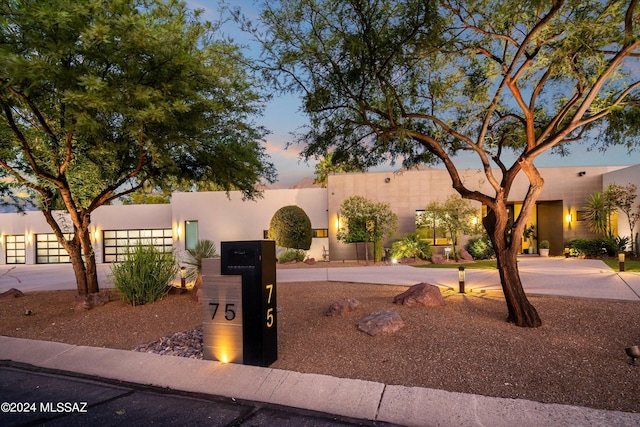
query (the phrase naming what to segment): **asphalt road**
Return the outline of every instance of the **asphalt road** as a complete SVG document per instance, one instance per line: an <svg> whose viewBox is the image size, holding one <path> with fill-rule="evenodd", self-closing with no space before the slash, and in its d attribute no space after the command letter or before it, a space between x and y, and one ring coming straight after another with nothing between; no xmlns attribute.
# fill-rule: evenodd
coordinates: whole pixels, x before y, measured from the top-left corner
<svg viewBox="0 0 640 427"><path fill-rule="evenodd" d="M377 426L391 426L385 423L365 420L356 420L292 408L207 395L200 395L134 384L126 384L36 368L32 366L5 363L0 366L0 426L65 426L146 425L177 426L267 426L290 427Z"/></svg>

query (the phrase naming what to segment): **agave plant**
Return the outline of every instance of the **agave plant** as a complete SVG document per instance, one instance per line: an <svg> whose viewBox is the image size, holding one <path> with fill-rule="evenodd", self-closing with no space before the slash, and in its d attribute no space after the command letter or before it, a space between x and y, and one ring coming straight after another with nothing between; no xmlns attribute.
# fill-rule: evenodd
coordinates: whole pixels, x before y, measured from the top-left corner
<svg viewBox="0 0 640 427"><path fill-rule="evenodd" d="M186 264L186 272L185 276L186 282L194 282L201 273L202 267L202 259L218 257L214 243L209 240L198 240L198 241L193 249L187 249L183 259L183 263Z"/></svg>

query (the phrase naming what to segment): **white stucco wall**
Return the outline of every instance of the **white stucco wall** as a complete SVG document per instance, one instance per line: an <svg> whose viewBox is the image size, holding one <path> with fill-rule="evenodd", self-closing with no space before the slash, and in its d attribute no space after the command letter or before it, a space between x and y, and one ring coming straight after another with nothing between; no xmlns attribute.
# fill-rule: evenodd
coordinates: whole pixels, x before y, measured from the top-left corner
<svg viewBox="0 0 640 427"><path fill-rule="evenodd" d="M178 225L184 227L185 221L198 221L198 227L199 239L205 239L212 240L219 252L221 241L255 240L263 240L263 232L269 228L270 220L277 210L287 205L296 205L303 209L309 217L314 229L327 229L327 190L320 188L308 188L306 189L293 189L271 190L265 191L263 197L253 201L243 201L241 193L236 191L227 194L222 192L176 193L172 195L173 228ZM314 239L308 255L317 259L322 259L322 246L328 246L328 240L324 238ZM184 238L177 242L177 246L180 250L184 250Z"/></svg>
<svg viewBox="0 0 640 427"><path fill-rule="evenodd" d="M353 246L338 242L336 238L338 212L343 201L354 195L359 195L376 202L386 202L399 217L397 237L415 231L415 211L424 209L428 203L435 200L442 201L452 194L457 194L452 186L451 179L445 169L427 168L422 170L405 171L400 173L384 172L339 174L328 176L328 214L330 226L330 247L332 259L354 259L355 255ZM589 232L585 223L576 221L576 211L581 210L588 195L603 189L603 175L623 169L619 166L570 166L564 167L538 168L546 183L537 201L542 202L561 202L563 213L557 220L562 221L562 237L558 238L558 246L574 238L587 236ZM479 190L492 196L494 193L484 173L478 170L463 170L459 172L462 180L470 190ZM517 203L523 200L528 190L529 182L524 174L520 173L514 182L508 202ZM502 177L498 169L493 172L498 183ZM569 223L563 220L568 213L572 214L573 220ZM460 244L465 244L463 237Z"/></svg>
<svg viewBox="0 0 640 427"><path fill-rule="evenodd" d="M640 165L636 165L610 172L603 175L603 190L610 184L617 184L623 186L633 183L640 189ZM618 236L630 236L630 228L627 216L622 211L618 211ZM633 233L634 240L640 229L640 222L635 225ZM636 210L638 205L640 205L640 197L636 197L635 205Z"/></svg>

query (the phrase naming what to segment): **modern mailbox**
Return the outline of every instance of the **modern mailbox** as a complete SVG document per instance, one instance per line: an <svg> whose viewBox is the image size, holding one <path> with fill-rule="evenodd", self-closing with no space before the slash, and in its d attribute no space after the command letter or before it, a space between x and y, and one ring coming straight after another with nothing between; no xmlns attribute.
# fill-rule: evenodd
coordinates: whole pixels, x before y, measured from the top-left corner
<svg viewBox="0 0 640 427"><path fill-rule="evenodd" d="M277 360L276 272L275 241L260 241L221 242L221 259L203 259L202 271L203 275L203 353L205 359L259 366L268 366Z"/></svg>

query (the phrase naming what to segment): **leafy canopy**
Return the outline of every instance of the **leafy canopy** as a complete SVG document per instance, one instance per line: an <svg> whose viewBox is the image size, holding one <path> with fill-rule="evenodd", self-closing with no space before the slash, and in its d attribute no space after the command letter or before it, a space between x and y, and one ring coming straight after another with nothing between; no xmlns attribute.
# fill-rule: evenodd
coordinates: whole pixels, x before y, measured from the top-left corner
<svg viewBox="0 0 640 427"><path fill-rule="evenodd" d="M295 205L289 205L281 208L275 213L270 222L270 227L268 232L269 238L274 240L278 246L286 248L309 250L311 246L313 235L313 231L310 219L303 209Z"/></svg>
<svg viewBox="0 0 640 427"><path fill-rule="evenodd" d="M252 117L261 112L262 102L246 69L238 47L216 36L215 26L200 21L200 13L189 12L182 1L170 0L103 0L53 1L11 0L0 5L0 167L13 178L14 183L31 187L49 206L54 193L60 192L68 210L94 209L151 181L157 186L167 186L167 182L214 183L224 190L241 189L247 197L256 197L256 182L274 180L274 170L259 142L267 131L252 122Z"/></svg>
<svg viewBox="0 0 640 427"><path fill-rule="evenodd" d="M375 203L361 196L353 196L343 201L340 210L340 228L336 235L337 239L346 243L365 242L379 242L386 238L392 237L397 230L398 218L387 203Z"/></svg>

